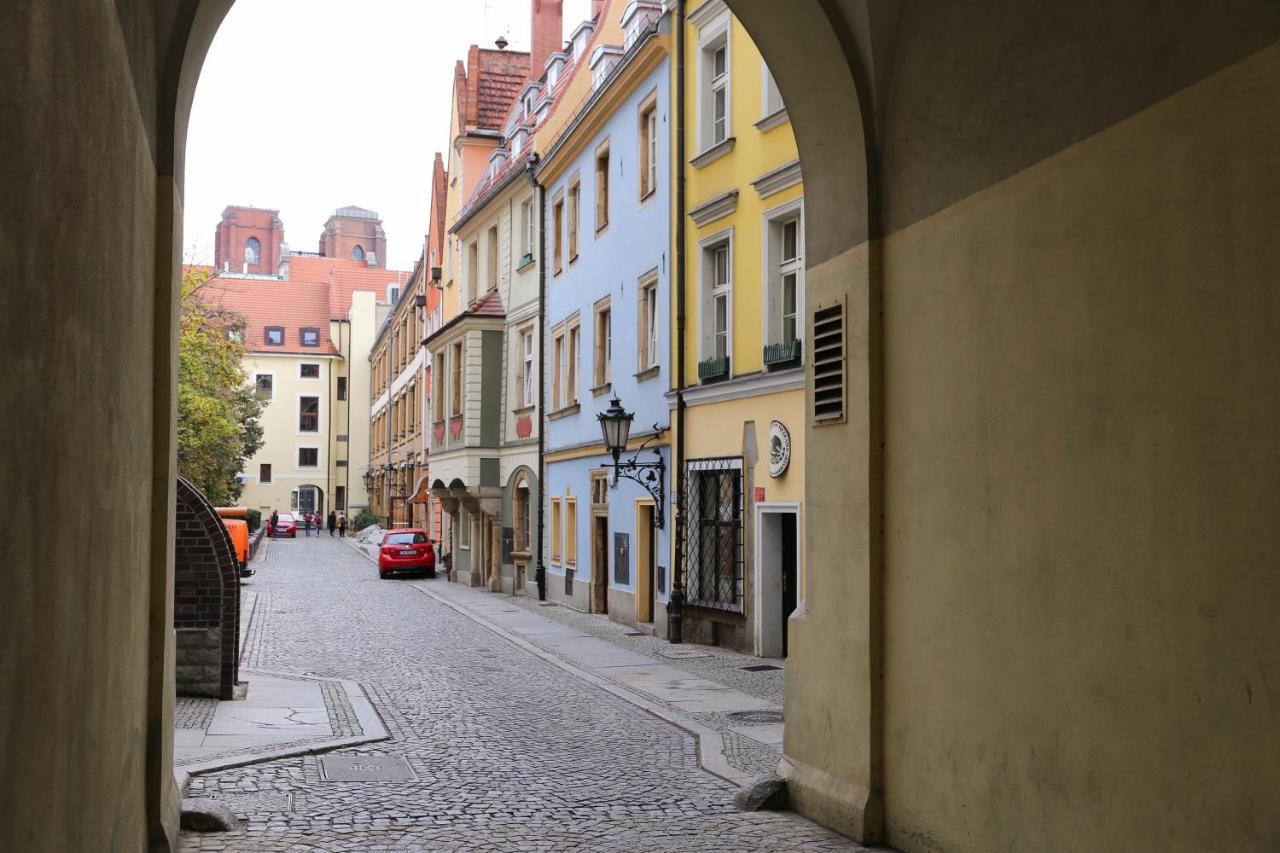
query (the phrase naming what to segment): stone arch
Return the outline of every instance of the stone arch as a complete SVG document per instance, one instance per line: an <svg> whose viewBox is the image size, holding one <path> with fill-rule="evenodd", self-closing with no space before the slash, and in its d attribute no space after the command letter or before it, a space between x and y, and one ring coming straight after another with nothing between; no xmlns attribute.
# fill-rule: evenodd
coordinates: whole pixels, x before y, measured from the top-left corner
<svg viewBox="0 0 1280 853"><path fill-rule="evenodd" d="M202 696L231 699L238 679L239 647L239 583L238 566L230 536L212 504L193 484L179 475L177 479L176 502L174 596L174 626L176 634L176 684L179 695Z"/></svg>

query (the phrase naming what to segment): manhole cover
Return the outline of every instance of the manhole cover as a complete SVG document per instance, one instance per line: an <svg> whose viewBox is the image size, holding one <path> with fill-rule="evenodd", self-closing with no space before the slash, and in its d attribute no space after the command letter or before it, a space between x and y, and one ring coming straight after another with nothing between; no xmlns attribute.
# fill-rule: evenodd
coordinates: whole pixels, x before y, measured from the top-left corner
<svg viewBox="0 0 1280 853"><path fill-rule="evenodd" d="M740 667L744 671L756 672L781 670L781 667L765 664L763 665L752 665Z"/></svg>
<svg viewBox="0 0 1280 853"><path fill-rule="evenodd" d="M647 636L642 632L626 632L622 635L632 637Z"/></svg>
<svg viewBox="0 0 1280 853"><path fill-rule="evenodd" d="M711 656L705 653L689 649L670 649L672 650L660 651L659 653L666 657L673 659L688 659L708 657Z"/></svg>
<svg viewBox="0 0 1280 853"><path fill-rule="evenodd" d="M750 711L729 712L726 716L738 722L764 724L773 724L785 722L782 711L766 710L752 710Z"/></svg>
<svg viewBox="0 0 1280 853"><path fill-rule="evenodd" d="M322 777L325 781L411 781L416 779L415 773L401 756L375 755L353 755L335 756L331 755L320 757L320 765Z"/></svg>
<svg viewBox="0 0 1280 853"><path fill-rule="evenodd" d="M554 602L542 602L537 605L543 607L553 607L558 605Z"/></svg>

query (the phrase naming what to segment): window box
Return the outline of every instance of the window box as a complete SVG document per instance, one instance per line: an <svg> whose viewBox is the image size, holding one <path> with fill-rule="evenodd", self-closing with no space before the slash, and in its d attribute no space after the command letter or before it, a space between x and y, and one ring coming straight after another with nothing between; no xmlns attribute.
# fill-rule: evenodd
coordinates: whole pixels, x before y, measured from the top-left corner
<svg viewBox="0 0 1280 853"><path fill-rule="evenodd" d="M698 377L700 381L707 382L727 378L729 373L730 360L728 356L723 358L711 358L698 363Z"/></svg>
<svg viewBox="0 0 1280 853"><path fill-rule="evenodd" d="M798 339L793 341L769 344L763 348L763 362L768 367L774 367L791 365L799 360L801 356L801 343Z"/></svg>

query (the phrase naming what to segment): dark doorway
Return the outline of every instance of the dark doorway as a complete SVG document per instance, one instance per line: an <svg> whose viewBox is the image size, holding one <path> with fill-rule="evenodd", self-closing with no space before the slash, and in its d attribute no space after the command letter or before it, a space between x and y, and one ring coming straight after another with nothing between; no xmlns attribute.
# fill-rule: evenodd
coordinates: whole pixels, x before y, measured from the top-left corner
<svg viewBox="0 0 1280 853"><path fill-rule="evenodd" d="M781 597L782 611L782 656L788 656L788 634L789 616L797 607L798 582L797 516L793 514L780 514L780 532L782 593Z"/></svg>
<svg viewBox="0 0 1280 853"><path fill-rule="evenodd" d="M609 558L608 516L594 516L593 521L591 593L590 609L592 613L604 614L608 612Z"/></svg>

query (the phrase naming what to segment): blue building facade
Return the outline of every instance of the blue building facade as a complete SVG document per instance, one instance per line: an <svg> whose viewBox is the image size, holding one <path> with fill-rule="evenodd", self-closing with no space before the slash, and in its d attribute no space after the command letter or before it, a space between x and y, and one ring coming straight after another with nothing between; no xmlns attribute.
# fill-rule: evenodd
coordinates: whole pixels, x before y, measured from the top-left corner
<svg viewBox="0 0 1280 853"><path fill-rule="evenodd" d="M665 607L670 585L670 523L658 526L670 514L671 474L668 398L670 258L669 39L658 30L660 4L640 4L639 12L652 11L652 19L628 26L628 45L598 47L589 61L595 90L540 164L537 178L543 187L545 258L549 259L545 293L545 426L544 557L548 598L584 611L607 614L618 621L665 633ZM656 496L631 479L614 482L597 417L616 397L633 416L631 448L646 444L639 461L663 461L665 480Z"/></svg>

